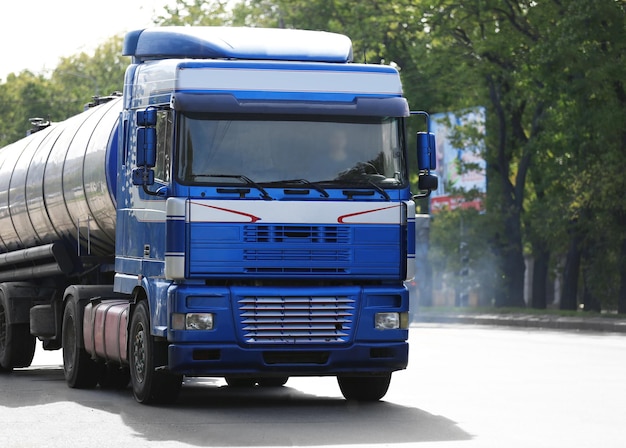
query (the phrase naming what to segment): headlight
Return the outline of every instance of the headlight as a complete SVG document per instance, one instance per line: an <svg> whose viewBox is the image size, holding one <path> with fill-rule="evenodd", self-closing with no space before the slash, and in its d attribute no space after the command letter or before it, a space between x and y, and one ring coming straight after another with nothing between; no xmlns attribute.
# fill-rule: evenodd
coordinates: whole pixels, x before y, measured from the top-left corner
<svg viewBox="0 0 626 448"><path fill-rule="evenodd" d="M189 313L185 314L172 314L172 330L212 330L214 323L214 317L213 313Z"/></svg>
<svg viewBox="0 0 626 448"><path fill-rule="evenodd" d="M404 312L400 313L396 312L383 312L375 314L375 327L377 330L400 329L404 329L408 328L408 313Z"/></svg>

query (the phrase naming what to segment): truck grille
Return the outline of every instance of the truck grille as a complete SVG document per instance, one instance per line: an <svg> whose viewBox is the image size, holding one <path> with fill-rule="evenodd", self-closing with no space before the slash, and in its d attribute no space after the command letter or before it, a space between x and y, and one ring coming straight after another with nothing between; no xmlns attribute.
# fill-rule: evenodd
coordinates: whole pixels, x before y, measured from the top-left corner
<svg viewBox="0 0 626 448"><path fill-rule="evenodd" d="M310 297L306 296L296 297L248 297L239 299L239 311L245 342L249 344L297 344L344 343L349 341L353 327L355 307L355 300L347 296L329 297Z"/></svg>
<svg viewBox="0 0 626 448"><path fill-rule="evenodd" d="M253 244L247 244L243 251L243 257L246 273L273 274L345 274L352 258L350 248L346 247L350 242L350 229L336 226L264 225L244 226L244 242Z"/></svg>
<svg viewBox="0 0 626 448"><path fill-rule="evenodd" d="M298 244L307 243L322 243L326 244L333 243L346 244L350 242L350 229L345 227L331 226L274 225L254 225L254 226L244 226L244 241L247 243L258 243L262 242L277 243L294 243Z"/></svg>

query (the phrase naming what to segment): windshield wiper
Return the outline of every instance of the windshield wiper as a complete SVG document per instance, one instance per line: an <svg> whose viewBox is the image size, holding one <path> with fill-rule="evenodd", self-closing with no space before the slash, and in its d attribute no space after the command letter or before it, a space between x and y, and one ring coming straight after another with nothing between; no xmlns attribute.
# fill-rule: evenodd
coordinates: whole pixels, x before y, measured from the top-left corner
<svg viewBox="0 0 626 448"><path fill-rule="evenodd" d="M267 192L264 188L254 181L244 175L236 174L232 175L228 174L197 174L191 176L194 180L199 177L229 178L238 179L255 188L260 191L263 199L269 200L273 199Z"/></svg>
<svg viewBox="0 0 626 448"><path fill-rule="evenodd" d="M377 184L372 181L373 180L368 180L368 183L377 191L382 195L384 196L387 201L390 201L391 199L387 192L381 187Z"/></svg>
<svg viewBox="0 0 626 448"><path fill-rule="evenodd" d="M292 184L300 184L308 186L314 189L328 199L329 195L328 192L320 186L305 179L290 179L288 180L283 180L264 183L265 185Z"/></svg>
<svg viewBox="0 0 626 448"><path fill-rule="evenodd" d="M382 195L388 202L392 199L387 192L381 187L372 181L367 179L367 183L373 189ZM343 193L351 199L354 196L367 195L367 193L356 190L344 190ZM351 185L355 188L368 188L364 185L354 183Z"/></svg>

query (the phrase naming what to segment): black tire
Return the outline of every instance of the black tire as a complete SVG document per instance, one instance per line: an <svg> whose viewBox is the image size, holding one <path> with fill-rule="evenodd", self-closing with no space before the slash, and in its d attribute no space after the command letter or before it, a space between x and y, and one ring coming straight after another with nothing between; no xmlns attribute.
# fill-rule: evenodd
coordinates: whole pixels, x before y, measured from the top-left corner
<svg viewBox="0 0 626 448"><path fill-rule="evenodd" d="M273 377L259 378L258 381L259 386L264 387L281 387L286 384L289 378L290 377L287 376L283 377Z"/></svg>
<svg viewBox="0 0 626 448"><path fill-rule="evenodd" d="M97 385L100 371L98 363L81 347L79 343L82 337L82 331L80 305L74 296L70 296L67 300L63 315L62 330L63 365L65 380L70 388L84 389L93 388Z"/></svg>
<svg viewBox="0 0 626 448"><path fill-rule="evenodd" d="M176 401L182 385L182 375L175 375L163 368L167 365L167 345L155 341L150 332L150 325L149 310L146 301L142 301L136 307L132 315L129 339L129 352L130 372L133 394L138 402L144 404L167 404Z"/></svg>
<svg viewBox="0 0 626 448"><path fill-rule="evenodd" d="M121 390L126 388L129 384L131 379L130 376L130 369L126 366L122 366L112 363L101 364L98 382L101 388L108 389L117 389Z"/></svg>
<svg viewBox="0 0 626 448"><path fill-rule="evenodd" d="M380 400L386 393L389 387L391 378L391 374L380 376L340 376L337 378L340 389L345 399L353 401L366 402L372 402Z"/></svg>
<svg viewBox="0 0 626 448"><path fill-rule="evenodd" d="M36 343L35 337L30 334L29 323L24 323L14 324L10 322L8 311L8 301L4 294L0 291L0 372L8 372L15 368L27 367L31 365L34 356Z"/></svg>
<svg viewBox="0 0 626 448"><path fill-rule="evenodd" d="M228 386L234 388L251 388L255 386L257 382L256 378L246 377L225 377L225 380Z"/></svg>

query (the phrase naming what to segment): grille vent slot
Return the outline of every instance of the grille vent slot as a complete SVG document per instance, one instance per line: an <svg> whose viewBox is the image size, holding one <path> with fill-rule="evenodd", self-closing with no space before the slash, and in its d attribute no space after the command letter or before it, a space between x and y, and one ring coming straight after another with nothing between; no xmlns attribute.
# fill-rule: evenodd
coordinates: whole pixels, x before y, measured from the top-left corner
<svg viewBox="0 0 626 448"><path fill-rule="evenodd" d="M350 242L349 238L350 232L349 228L334 226L306 226L284 225L255 225L244 227L244 241L254 243L322 243L327 244L332 243L345 244Z"/></svg>
<svg viewBox="0 0 626 448"><path fill-rule="evenodd" d="M347 296L327 297L248 297L239 299L239 314L245 342L249 344L312 344L345 343L349 341L353 330L355 307L355 300Z"/></svg>

